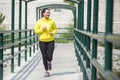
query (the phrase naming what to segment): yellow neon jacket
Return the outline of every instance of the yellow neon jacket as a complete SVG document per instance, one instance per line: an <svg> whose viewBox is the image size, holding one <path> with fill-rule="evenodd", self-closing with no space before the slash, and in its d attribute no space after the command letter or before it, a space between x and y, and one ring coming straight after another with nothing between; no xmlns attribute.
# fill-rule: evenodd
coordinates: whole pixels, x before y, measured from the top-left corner
<svg viewBox="0 0 120 80"><path fill-rule="evenodd" d="M36 24L34 28L34 30L35 34L36 34L40 35L39 40L45 42L53 41L56 33L57 29L55 22L51 19L49 19L51 18L47 19L43 17L44 18L42 18L36 22ZM44 31L43 28L45 25L47 29ZM50 33L51 31L53 35L50 35Z"/></svg>

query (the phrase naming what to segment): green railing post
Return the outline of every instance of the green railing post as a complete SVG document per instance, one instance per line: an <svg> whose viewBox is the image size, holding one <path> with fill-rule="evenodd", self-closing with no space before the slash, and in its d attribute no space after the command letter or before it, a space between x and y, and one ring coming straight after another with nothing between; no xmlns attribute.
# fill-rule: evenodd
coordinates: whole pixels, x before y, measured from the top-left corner
<svg viewBox="0 0 120 80"><path fill-rule="evenodd" d="M80 29L81 21L80 16L81 18L81 3L79 3L78 6L78 14L79 12L78 17L78 23L77 21L78 26L77 29Z"/></svg>
<svg viewBox="0 0 120 80"><path fill-rule="evenodd" d="M81 18L81 25L80 23L81 27L81 30L84 30L84 0L81 0L81 15L80 20Z"/></svg>
<svg viewBox="0 0 120 80"><path fill-rule="evenodd" d="M94 5L93 16L94 14L93 19L93 34L97 34L98 32L98 10L99 12L98 8L99 4L99 0L94 0ZM97 40L93 39L92 40L92 59L95 58L97 58ZM92 65L92 67L91 74L92 72L91 76L91 80L96 80L97 78L97 72L96 68Z"/></svg>
<svg viewBox="0 0 120 80"><path fill-rule="evenodd" d="M19 31L20 29L19 36L19 41L21 41L21 29L22 16L22 0L19 0ZM19 53L18 58L18 66L22 65L21 64L21 53ZM21 42L19 44L18 50L21 51Z"/></svg>
<svg viewBox="0 0 120 80"><path fill-rule="evenodd" d="M76 8L74 12L73 11L74 19L74 28L76 28Z"/></svg>
<svg viewBox="0 0 120 80"><path fill-rule="evenodd" d="M25 2L25 31L26 29L25 34L25 39L27 39L27 7L28 2ZM25 49L26 47L25 54L25 61L27 61L27 40L25 42Z"/></svg>
<svg viewBox="0 0 120 80"><path fill-rule="evenodd" d="M14 31L14 27L15 19L15 0L12 0L12 5L11 10L12 8L11 19L11 30ZM14 72L14 46L12 46L11 49L11 55L13 58L11 60L11 72ZM12 32L11 35L11 43L14 44L14 32Z"/></svg>
<svg viewBox="0 0 120 80"><path fill-rule="evenodd" d="M36 15L37 19L36 21L40 19L41 15L40 17L40 9L37 8L37 17ZM37 45L37 51L39 48L39 42ZM37 41L39 41L39 38L37 36Z"/></svg>
<svg viewBox="0 0 120 80"><path fill-rule="evenodd" d="M91 32L91 0L88 0L87 5L87 31L90 32ZM89 52L90 50L90 37L87 37L86 35L86 47ZM88 57L87 57L86 61L87 59L86 66L88 68L90 68L90 61Z"/></svg>
<svg viewBox="0 0 120 80"><path fill-rule="evenodd" d="M37 46L37 50L39 50L39 39L38 36L36 40L38 41Z"/></svg>
<svg viewBox="0 0 120 80"><path fill-rule="evenodd" d="M73 11L74 17L74 27L73 25L74 33L73 31L74 35L74 47L76 44L75 37L76 35L75 28L77 28L77 25L76 20L77 22L76 15L76 8L74 12ZM76 48L75 50L76 55L77 57Z"/></svg>
<svg viewBox="0 0 120 80"><path fill-rule="evenodd" d="M77 29L80 30L80 27L81 27L81 20L80 17L81 17L81 3L78 3L78 12L79 14L78 14L78 22L77 22L78 25L77 25ZM81 34L79 34L78 32L76 32L76 35L74 35L78 37L79 40L81 39ZM80 63L80 58L78 58L78 62L79 62L80 68L82 70L83 68L82 65L80 65L81 63ZM80 47L80 45L78 45L76 40L76 45ZM79 57L77 52L77 56ZM80 49L80 48L79 48ZM81 50L80 51L81 51ZM81 53L81 52L80 52Z"/></svg>
<svg viewBox="0 0 120 80"><path fill-rule="evenodd" d="M81 0L81 15L80 16L81 22L80 26L81 24L80 29L80 30L84 31L84 0ZM81 35L81 41L85 47L85 37L82 33ZM86 55L84 53L83 48L81 52L83 55L83 59L86 60Z"/></svg>
<svg viewBox="0 0 120 80"><path fill-rule="evenodd" d="M29 50L30 48L29 52L30 50L29 55L31 58L31 48L32 46L31 45L32 43L30 38L30 47ZM31 29L29 34L30 36L31 37L32 37L31 33Z"/></svg>
<svg viewBox="0 0 120 80"><path fill-rule="evenodd" d="M87 3L87 31L90 32L91 32L91 0L88 0Z"/></svg>
<svg viewBox="0 0 120 80"><path fill-rule="evenodd" d="M38 19L38 8L36 8L36 22Z"/></svg>
<svg viewBox="0 0 120 80"><path fill-rule="evenodd" d="M36 9L36 22L39 18L40 20L40 11L37 7ZM39 48L39 42L37 45L37 51ZM39 41L38 37L37 36L37 41Z"/></svg>
<svg viewBox="0 0 120 80"><path fill-rule="evenodd" d="M0 80L3 80L3 49L0 49ZM3 34L0 34L0 47L3 47Z"/></svg>
<svg viewBox="0 0 120 80"><path fill-rule="evenodd" d="M81 0L80 5L81 10L80 8L81 12L80 10L81 13L79 18L81 19L80 30L83 31L84 31L84 0ZM81 44L82 42L85 47L85 35L84 35L80 33L81 35L80 39L81 37L80 41L81 39ZM81 69L83 69L83 80L87 80L86 72L85 71L85 67ZM81 53L83 56L83 60L86 60L86 55L82 47L81 48Z"/></svg>
<svg viewBox="0 0 120 80"><path fill-rule="evenodd" d="M91 0L88 0L87 5L87 32L91 32ZM87 39L86 44L87 44L86 47L87 45L87 50L90 50L90 37L87 37L86 41Z"/></svg>
<svg viewBox="0 0 120 80"><path fill-rule="evenodd" d="M34 45L33 46L33 51L35 54L35 37L34 36L33 40ZM35 36L35 34L33 30L33 35Z"/></svg>
<svg viewBox="0 0 120 80"><path fill-rule="evenodd" d="M42 16L41 15L41 11L42 10L38 9L39 11L39 20Z"/></svg>
<svg viewBox="0 0 120 80"><path fill-rule="evenodd" d="M106 27L105 34L107 35L108 34L112 34L113 33L112 29L113 31L112 27L113 29L113 0L106 0ZM108 42L105 41L105 71L110 71L108 70L112 71L112 43Z"/></svg>

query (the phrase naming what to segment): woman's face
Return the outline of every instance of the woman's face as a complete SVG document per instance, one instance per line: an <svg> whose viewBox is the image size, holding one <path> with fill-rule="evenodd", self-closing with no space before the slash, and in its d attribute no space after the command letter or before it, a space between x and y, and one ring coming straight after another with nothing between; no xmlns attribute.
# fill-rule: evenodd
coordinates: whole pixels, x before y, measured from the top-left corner
<svg viewBox="0 0 120 80"><path fill-rule="evenodd" d="M47 19L49 18L50 14L50 10L45 10L44 14L43 12L43 17Z"/></svg>

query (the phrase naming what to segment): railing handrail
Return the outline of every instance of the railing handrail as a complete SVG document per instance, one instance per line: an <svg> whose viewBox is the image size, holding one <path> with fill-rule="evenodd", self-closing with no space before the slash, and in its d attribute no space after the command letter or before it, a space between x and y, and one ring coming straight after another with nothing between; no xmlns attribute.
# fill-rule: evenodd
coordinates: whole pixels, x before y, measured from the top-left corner
<svg viewBox="0 0 120 80"><path fill-rule="evenodd" d="M25 61L27 61L27 56L26 50L27 52L29 48L29 57L31 57L32 50L34 54L35 50L35 45L38 51L38 35L36 35L34 34L34 30L32 29L24 30L26 29L23 30L8 30L0 31L0 41L1 39L0 46L0 66L1 64L0 71L1 71L0 74L1 72L0 79L1 80L3 79L3 63L4 63L10 60L15 59L16 55L17 56L23 55L22 54L24 51L26 54L25 54ZM3 59L4 57L4 49L8 50L8 48L13 52L14 52L14 55L11 55L9 52L10 56L6 57L8 58ZM17 39L15 37L17 35L14 35L11 33L18 34L17 36L17 38L19 34L23 34L23 37L25 37L20 39L20 41L18 37ZM15 43L11 42L11 40L12 37L11 36L9 37L3 38L8 35L13 35L14 37L14 41L15 39L16 41L13 42ZM14 51L14 49L17 48L22 48L24 46L26 47L24 49L20 49L20 51L18 50L19 51ZM27 46L23 45L20 45L26 42L27 40ZM25 35L27 31L27 34L29 31L29 36L28 34L26 39ZM18 62L21 62L21 57L19 57L18 60ZM5 42L9 41L9 43L5 44L2 43L7 43ZM14 66L13 69L11 65L11 70L12 68L14 72ZM18 63L20 67L21 64L22 63ZM14 47L12 50L11 47L12 47L14 46ZM33 50L30 49L33 47ZM14 62L11 63L14 64ZM8 40L3 40L6 39Z"/></svg>
<svg viewBox="0 0 120 80"><path fill-rule="evenodd" d="M77 4L78 12L78 26L75 26L74 29L74 36L75 42L74 47L75 45L75 51L81 71L83 72L83 80L97 80L97 79L99 75L102 80L120 80L118 76L116 75L115 74L112 69L113 67L113 59L112 61L113 55L113 49L116 48L120 48L120 33L117 34L113 33L113 14L114 10L113 9L114 5L113 1L115 0L106 0L106 5L105 19L106 19L104 23L106 24L105 27L105 31L103 32L99 32L99 27L101 27L102 26L98 25L100 21L97 19L100 17L99 12L99 0L88 0L86 1L87 5L84 4L85 1L83 0L81 0L80 3ZM104 55L104 59L103 57L104 63L104 67L98 60L98 53L99 53L97 49L99 49L99 45L103 47L104 49L104 53L100 55ZM84 18L84 10L87 6L87 18ZM86 26L84 26L84 22L85 20L87 21ZM93 11L93 16L91 15L92 13ZM92 6L91 4L93 4L93 8ZM93 18L93 21L90 20L92 20ZM92 24L92 28L91 26ZM91 18L92 16L92 19Z"/></svg>

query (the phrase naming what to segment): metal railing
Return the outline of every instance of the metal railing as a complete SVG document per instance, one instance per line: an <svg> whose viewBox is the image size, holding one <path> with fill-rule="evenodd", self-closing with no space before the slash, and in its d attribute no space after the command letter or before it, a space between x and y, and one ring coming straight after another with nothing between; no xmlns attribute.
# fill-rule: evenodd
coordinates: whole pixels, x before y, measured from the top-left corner
<svg viewBox="0 0 120 80"><path fill-rule="evenodd" d="M106 29L104 33L99 33L98 30L98 15L99 9L98 11L99 4L99 0L93 0L94 1L93 8L93 28L91 31L91 8L92 0L90 0L86 1L88 2L87 9L87 27L85 31L84 26L84 0L69 0L74 2L79 6L77 7L78 11L78 26L76 26L76 14L74 13L74 41L75 51L81 70L82 72L83 70L83 80L97 80L97 74L99 74L101 76L102 80L119 80L119 79L112 71L112 59L113 53L112 55L113 46L115 46L119 47L120 43L120 34L114 34L113 31L113 0L106 0L106 23L105 27ZM14 59L17 55L18 57L18 66L22 65L21 64L21 52L24 52L25 57L24 58L26 62L27 60L27 53L29 48L29 55L31 56L32 49L31 48L33 45L33 52L35 52L35 44L39 43L38 42L38 36L34 34L33 30L28 30L27 27L27 2L24 0L25 2L25 30L21 30L21 20L22 15L21 14L22 8L21 1L23 0L19 0L19 30L14 30L15 19L15 9L14 11L15 5L15 0L12 0L12 7L11 13L12 11L11 22L11 31L4 31L0 32L0 74L0 80L3 80L3 65L5 61L11 60L11 72L14 72ZM103 43L105 46L104 45L105 53L105 60L104 64L106 65L102 66L97 60L97 56L98 54L97 49L98 41ZM72 40L72 37L69 36L69 38L63 35L68 34L73 34L71 33L62 33L60 32L56 34L59 34L57 38L57 35L56 38L61 39ZM11 51L11 56L7 59L3 60L4 54L4 49L10 49ZM16 52L14 51L16 47L18 47L18 51ZM20 48L23 46L25 46L24 50ZM70 6L64 7L68 9L69 9ZM49 5L53 8L55 8L55 6ZM62 37L61 36L59 37L60 34L63 34ZM34 0L30 0L28 1L32 1ZM76 12L76 10L74 11L72 12ZM37 48L38 50L38 46L37 44ZM37 10L36 13L37 15Z"/></svg>
<svg viewBox="0 0 120 80"><path fill-rule="evenodd" d="M0 80L4 79L3 78L3 70L4 66L3 68L4 63L10 60L11 61L10 66L11 64L11 72L14 72L15 65L14 61L17 56L18 58L18 64L17 62L18 66L19 66L23 65L21 63L21 55L24 55L24 61L27 61L29 56L30 58L32 55L32 53L35 53L35 50L38 50L38 46L39 41L38 39L38 35L35 35L33 29L28 29L30 30L18 30L10 31L12 30L7 31L9 30L4 31L0 31L0 42L1 40L0 45L0 66L1 64L0 69ZM70 30L74 28L58 28L58 31L55 38L55 42L58 43L66 43L73 42L73 31ZM11 50L11 53L8 52L8 54L11 56L8 56L5 60L4 57L4 51L9 51L7 50ZM14 37L14 39L12 38L12 34ZM10 41L13 39L14 41L15 42ZM25 35L26 33L27 31L27 36ZM13 34L11 33L14 33L14 35ZM35 49L36 47L37 49ZM15 48L12 48L13 47ZM23 47L25 48L22 48ZM17 49L19 50L16 50Z"/></svg>
<svg viewBox="0 0 120 80"><path fill-rule="evenodd" d="M0 80L4 79L3 78L3 70L4 66L3 68L4 63L8 61L9 59L11 62L11 72L14 72L14 65L15 67L14 62L15 58L18 57L18 66L21 66L21 54L22 56L24 52L24 58L26 62L29 54L29 57L31 57L33 52L34 54L37 47L38 50L38 45L35 44L38 44L38 36L34 34L34 33L33 29L29 29L31 30L23 30L7 31L0 31L0 42L1 40L0 45ZM4 57L4 50L10 50L12 51L8 54L11 56L8 56L5 60ZM10 36L12 36L12 33L14 33L14 39ZM26 31L28 35L27 34L27 39L25 36L26 32L25 34ZM20 34L22 34L21 39L19 37ZM11 42L11 40L14 40L14 42ZM22 48L23 47L25 48ZM17 49L19 50L16 50Z"/></svg>
<svg viewBox="0 0 120 80"><path fill-rule="evenodd" d="M102 33L98 32L98 27L99 29L98 22L98 17L99 9L98 11L99 5L99 0L93 0L93 26L91 31L91 13L92 11L91 6L92 2L91 0L87 0L87 5L84 5L84 0L81 0L78 4L78 26L74 28L74 32L75 32L74 36L75 42L74 42L76 57L77 55L78 62L80 66L80 68L83 73L83 80L97 80L98 78L98 73L101 78L101 80L120 80L118 76L115 74L114 74L112 69L113 67L113 61L112 59L113 55L112 50L113 52L113 46L115 46L120 47L120 34L114 34L113 31L113 1L115 0L106 0L106 16L105 28L106 28L105 32ZM106 51L102 54L105 55L104 60L104 66L99 63L97 59L98 53L98 42L100 42L105 45L103 47L105 50ZM84 22L84 6L87 6L87 27L85 31Z"/></svg>
<svg viewBox="0 0 120 80"><path fill-rule="evenodd" d="M21 63L21 57L23 57L23 56L20 55L24 55L24 60L27 61L28 57L28 54L30 58L32 56L32 52L35 53L36 47L38 50L38 35L35 35L33 29L29 29L27 28L28 26L27 20L28 18L28 12L27 14L28 8L28 3L32 1L35 1L33 0L20 0L18 1L19 5L14 4L17 2L15 0L11 0L11 30L0 31L0 42L1 40L0 45L0 80L3 80L3 67L5 62L9 61L11 62L10 64L11 72L14 72L15 70L15 63L14 61L17 56L18 60L18 63L17 61L18 66L19 66L23 65ZM73 32L69 32L66 30L70 30L66 28L65 31L63 28L62 30L62 34L61 32L57 32L57 36L55 40L57 42L64 42L73 41ZM62 8L66 8L72 10L74 13L75 11L75 7L70 6L66 5L62 5L61 3L62 7ZM6 51L10 50L9 54L10 56L5 59L3 58L5 57L4 54L5 49ZM18 21L18 30L15 29L16 25L15 27L15 18L16 16L19 20ZM22 3L23 5L22 1L24 1L25 5L24 6L25 9L24 9L25 14L24 15L26 16L22 16L22 10L23 12ZM18 6L20 7L18 7L19 9L18 13L19 15L17 16L15 15L16 11L15 7ZM22 18L26 20L24 20L25 22L24 27L23 29L22 22ZM59 7L58 4L56 5L53 4L56 9L55 5L56 6ZM39 17L37 15L35 16ZM37 17L36 20L38 19ZM57 29L60 30L62 29ZM35 13L37 14L37 12Z"/></svg>

